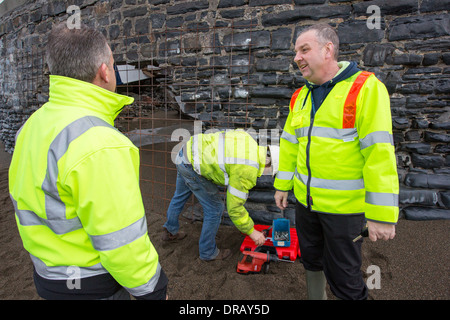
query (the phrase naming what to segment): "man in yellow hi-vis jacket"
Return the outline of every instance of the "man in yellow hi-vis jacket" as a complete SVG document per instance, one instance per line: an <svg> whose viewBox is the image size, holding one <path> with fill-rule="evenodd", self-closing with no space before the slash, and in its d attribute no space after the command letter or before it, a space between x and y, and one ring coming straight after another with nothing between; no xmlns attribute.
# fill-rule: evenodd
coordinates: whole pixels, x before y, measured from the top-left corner
<svg viewBox="0 0 450 320"><path fill-rule="evenodd" d="M48 38L47 51L47 61L50 71L49 101L33 114L22 127L16 137L16 144L9 172L10 195L14 205L17 223L24 247L30 254L34 267L34 279L38 294L45 299L129 299L131 294L138 299L166 299L167 278L159 264L158 255L148 236L147 224L139 186L139 150L122 134L114 126L114 120L123 107L133 102L133 98L114 93L116 84L112 53L102 33L82 25L79 29L68 29L64 23L53 28Z"/></svg>
<svg viewBox="0 0 450 320"><path fill-rule="evenodd" d="M295 60L307 84L295 92L291 100L290 111L280 141L280 166L274 185L277 190L275 200L280 209L286 206L287 191L293 189L297 200L296 211L296 225L307 279L308 295L311 299L324 298L325 276L334 295L341 299L367 299L367 290L361 274L361 240L353 242L367 222L370 240L393 239L398 215L398 180L393 142L389 95L384 85L371 73L359 70L354 63L337 61L339 40L334 30L329 25L317 24L302 32L297 39L295 46Z"/></svg>
<svg viewBox="0 0 450 320"><path fill-rule="evenodd" d="M167 220L164 226L165 232L162 239L169 241L182 239L185 235L181 230L179 233L179 216L186 202L193 193L199 201L203 209L203 223L199 243L200 259L207 261L225 259L231 254L229 249L220 249L216 247L215 237L219 227L224 207L223 201L217 186L227 186L226 203L229 216L238 230L247 235L258 245L264 244L265 236L253 227L253 222L244 206L247 199L249 190L256 185L257 178L264 174L272 174L276 173L279 146L259 146L250 134L242 130L227 130L204 134L197 134L190 138L180 151L176 160L177 172L176 190L167 211Z"/></svg>

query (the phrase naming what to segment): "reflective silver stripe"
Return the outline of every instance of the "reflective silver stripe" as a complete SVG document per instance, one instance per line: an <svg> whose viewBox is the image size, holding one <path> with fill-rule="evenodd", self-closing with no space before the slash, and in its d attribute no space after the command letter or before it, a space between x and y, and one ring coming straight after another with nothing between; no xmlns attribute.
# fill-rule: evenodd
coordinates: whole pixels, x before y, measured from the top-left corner
<svg viewBox="0 0 450 320"><path fill-rule="evenodd" d="M74 278L74 270L76 267L77 274L76 278L83 278L90 277L102 274L108 273L108 271L99 263L89 267L67 266L47 266L43 261L36 257L30 254L30 256L37 273L42 277L47 279L54 280L66 280L70 278Z"/></svg>
<svg viewBox="0 0 450 320"><path fill-rule="evenodd" d="M247 200L248 197L248 193L243 192L231 186L228 186L228 191L233 195L244 200Z"/></svg>
<svg viewBox="0 0 450 320"><path fill-rule="evenodd" d="M224 134L222 131L219 136L218 147L217 154L218 152L218 164L224 175L224 185L227 186L229 182L229 177L227 172L225 168L226 159L225 156L225 139Z"/></svg>
<svg viewBox="0 0 450 320"><path fill-rule="evenodd" d="M311 177L310 187L334 190L357 190L364 189L364 179L346 180L333 180L317 178ZM295 175L302 183L306 185L307 183L308 176L299 173L295 170Z"/></svg>
<svg viewBox="0 0 450 320"><path fill-rule="evenodd" d="M113 250L128 244L132 242L141 237L147 233L147 225L145 215L142 218L122 229L114 232L102 235L97 235L95 236L89 235L94 248L99 251Z"/></svg>
<svg viewBox="0 0 450 320"><path fill-rule="evenodd" d="M288 180L292 180L293 176L294 176L294 172L279 171L276 176L277 179Z"/></svg>
<svg viewBox="0 0 450 320"><path fill-rule="evenodd" d="M39 225L46 226L50 229L56 234L64 234L76 230L80 229L80 222L78 218L75 218L63 220L49 220L39 217L35 212L28 210L21 210L17 209L17 202L12 198L15 209L16 214L19 220L20 225L25 226L35 226Z"/></svg>
<svg viewBox="0 0 450 320"><path fill-rule="evenodd" d="M366 191L365 200L365 202L371 204L375 205L390 206L398 206L399 199L399 195L398 194L388 193L384 193L370 192Z"/></svg>
<svg viewBox="0 0 450 320"><path fill-rule="evenodd" d="M375 131L377 132L372 132L362 139L360 139L360 148L361 150L370 146L377 143L388 143L394 146L393 135L386 131Z"/></svg>
<svg viewBox="0 0 450 320"><path fill-rule="evenodd" d="M225 168L225 164L241 164L250 166L255 168L259 170L259 163L253 160L234 157L226 157L225 135L224 132L220 132L218 141L217 154L217 163L224 175L224 185L228 185L229 181L229 176ZM194 171L201 175L200 162L201 153L198 149L198 135L194 135L192 142L192 154L194 165L193 164Z"/></svg>
<svg viewBox="0 0 450 320"><path fill-rule="evenodd" d="M338 139L346 141L352 141L358 137L357 128L349 128L341 129L322 127L313 127L312 129L311 136L327 138ZM295 130L297 138L299 138L307 136L309 128L305 127L303 128L299 128Z"/></svg>
<svg viewBox="0 0 450 320"><path fill-rule="evenodd" d="M257 168L255 169L259 169L259 164L255 161L249 159L235 158L230 157L226 157L225 159L225 163L228 164L241 164L251 166Z"/></svg>
<svg viewBox="0 0 450 320"><path fill-rule="evenodd" d="M102 126L109 127L115 130L115 128L106 122L94 116L88 116L78 119L71 123L62 130L51 143L47 156L47 172L41 189L44 191L45 207L47 219L39 217L35 212L27 210L19 210L17 207L17 202L12 198L16 213L21 224L25 226L38 225L44 225L50 228L56 234L64 234L82 228L82 224L77 216L71 219L66 219L65 212L65 204L61 201L57 187L58 169L57 164L59 160L66 152L71 142L91 128L97 126Z"/></svg>
<svg viewBox="0 0 450 320"><path fill-rule="evenodd" d="M200 162L200 154L198 148L198 135L194 135L193 138L191 146L192 150L190 151L192 152L193 166L194 171L195 171L200 175L201 175Z"/></svg>
<svg viewBox="0 0 450 320"><path fill-rule="evenodd" d="M76 120L64 128L56 137L52 142L49 149L47 157L47 172L42 187L45 194L45 204L47 219L65 219L65 205L61 200L57 189L58 167L57 163L61 157L65 154L71 142L90 129L96 126L103 126L113 128L110 124L94 116L87 116Z"/></svg>
<svg viewBox="0 0 450 320"><path fill-rule="evenodd" d="M159 263L160 262L158 262L155 274L152 276L148 282L144 284L137 287L132 288L124 287L128 292L134 296L140 296L151 293L154 291L159 280L161 272L161 267Z"/></svg>
<svg viewBox="0 0 450 320"><path fill-rule="evenodd" d="M14 207L15 211L16 214L19 220L20 225L26 226L41 225L46 225L45 219L41 218L38 216L32 211L28 210L18 210L17 206L17 202L10 193L10 197Z"/></svg>
<svg viewBox="0 0 450 320"><path fill-rule="evenodd" d="M282 139L284 139L294 144L298 144L298 141L296 136L287 132L283 130L283 131L280 137Z"/></svg>

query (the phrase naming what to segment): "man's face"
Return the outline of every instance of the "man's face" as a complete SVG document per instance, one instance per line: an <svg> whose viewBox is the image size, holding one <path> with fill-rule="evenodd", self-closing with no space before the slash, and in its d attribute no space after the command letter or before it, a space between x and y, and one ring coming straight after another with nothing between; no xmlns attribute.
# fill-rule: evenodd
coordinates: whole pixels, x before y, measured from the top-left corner
<svg viewBox="0 0 450 320"><path fill-rule="evenodd" d="M325 46L318 42L315 30L311 30L302 34L298 37L295 45L295 49L296 55L294 59L299 68L301 72L303 77L307 80L315 84L321 84L325 59Z"/></svg>
<svg viewBox="0 0 450 320"><path fill-rule="evenodd" d="M115 92L116 88L116 77L114 67L114 59L112 53L110 57L109 64L107 65L108 69L109 77L110 82L107 85L107 89L113 92Z"/></svg>

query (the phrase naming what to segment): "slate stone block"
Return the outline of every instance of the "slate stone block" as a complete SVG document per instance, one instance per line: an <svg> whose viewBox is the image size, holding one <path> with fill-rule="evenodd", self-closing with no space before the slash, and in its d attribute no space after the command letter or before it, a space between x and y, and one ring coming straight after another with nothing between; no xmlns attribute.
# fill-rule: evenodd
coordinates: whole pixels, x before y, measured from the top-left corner
<svg viewBox="0 0 450 320"><path fill-rule="evenodd" d="M436 15L429 15L405 17L398 18L392 21L389 27L388 37L389 41L393 41L423 38L433 38L448 35L450 32L450 18L448 14L438 14Z"/></svg>
<svg viewBox="0 0 450 320"><path fill-rule="evenodd" d="M397 129L405 129L409 127L409 120L406 118L393 118L393 122L392 123L394 128Z"/></svg>
<svg viewBox="0 0 450 320"><path fill-rule="evenodd" d="M166 16L163 14L156 13L150 15L150 19L152 24L152 28L154 29L158 29L163 27L166 20Z"/></svg>
<svg viewBox="0 0 450 320"><path fill-rule="evenodd" d="M439 198L441 205L445 206L446 208L450 208L450 193L449 191L445 191L443 192L439 192Z"/></svg>
<svg viewBox="0 0 450 320"><path fill-rule="evenodd" d="M421 221L432 220L446 220L450 219L450 210L433 208L420 207L416 206L411 206L413 207L408 207L403 209L403 211L407 220Z"/></svg>
<svg viewBox="0 0 450 320"><path fill-rule="evenodd" d="M256 64L256 70L259 71L265 72L270 71L289 71L289 67L291 62L291 60L286 58L273 58L269 59L257 59Z"/></svg>
<svg viewBox="0 0 450 320"><path fill-rule="evenodd" d="M262 15L262 24L266 27L296 23L300 21L305 19L318 20L322 18L334 18L338 17L347 18L351 15L351 7L346 5L338 6L320 6L312 5L310 6L305 6L299 7L293 10L283 11L279 13L270 13Z"/></svg>
<svg viewBox="0 0 450 320"><path fill-rule="evenodd" d="M394 51L396 47L392 44L375 44L369 43L364 50L363 56L364 66L383 66L387 57L389 57Z"/></svg>
<svg viewBox="0 0 450 320"><path fill-rule="evenodd" d="M244 9L238 9L236 10L222 10L220 13L221 17L225 19L232 19L244 17L245 11Z"/></svg>
<svg viewBox="0 0 450 320"><path fill-rule="evenodd" d="M236 7L245 5L248 0L220 0L218 4L218 8L221 8Z"/></svg>
<svg viewBox="0 0 450 320"><path fill-rule="evenodd" d="M259 97L278 98L291 98L291 97L293 93L292 89L281 87L265 87L263 88L252 88L251 93L252 97Z"/></svg>
<svg viewBox="0 0 450 320"><path fill-rule="evenodd" d="M223 44L226 51L245 50L249 50L250 45L252 50L254 49L268 47L270 46L270 32L265 30L263 31L247 32L228 34L223 37Z"/></svg>
<svg viewBox="0 0 450 320"><path fill-rule="evenodd" d="M291 42L292 30L288 28L282 28L272 31L272 44L271 49L274 50L285 50L290 49Z"/></svg>
<svg viewBox="0 0 450 320"><path fill-rule="evenodd" d="M440 53L427 53L426 55L425 53L422 63L422 65L427 66L434 65L438 63L439 59L440 58L442 54Z"/></svg>
<svg viewBox="0 0 450 320"><path fill-rule="evenodd" d="M415 0L398 0L394 1L390 0L374 0L372 1L367 1L356 3L352 5L355 11L355 15L367 15L367 8L372 5L379 6L381 15L400 15L410 13L414 13L418 11L418 2Z"/></svg>
<svg viewBox="0 0 450 320"><path fill-rule="evenodd" d="M117 39L120 33L120 27L117 25L113 25L109 27L109 38L110 40L114 40Z"/></svg>
<svg viewBox="0 0 450 320"><path fill-rule="evenodd" d="M436 142L446 142L446 143L450 142L450 136L449 134L439 133L429 131L425 131L424 134L425 141Z"/></svg>
<svg viewBox="0 0 450 320"><path fill-rule="evenodd" d="M436 206L438 203L438 192L433 190L425 189L415 189L400 187L399 194L399 203L403 205L416 204L421 205L432 206Z"/></svg>
<svg viewBox="0 0 450 320"><path fill-rule="evenodd" d="M430 128L440 130L450 130L450 121L446 122L435 122L431 123Z"/></svg>
<svg viewBox="0 0 450 320"><path fill-rule="evenodd" d="M412 54L403 54L401 55L393 56L392 59L388 59L388 63L396 65L419 65L422 63L423 57L422 55Z"/></svg>
<svg viewBox="0 0 450 320"><path fill-rule="evenodd" d="M444 159L442 156L438 155L423 155L412 153L411 156L411 160L414 166L428 169L437 168L441 168L444 164Z"/></svg>
<svg viewBox="0 0 450 320"><path fill-rule="evenodd" d="M436 146L434 150L435 153L439 153L450 154L450 146L449 144L445 145L440 144L436 145Z"/></svg>
<svg viewBox="0 0 450 320"><path fill-rule="evenodd" d="M404 182L406 186L422 188L439 189L446 189L446 190L450 189L450 174L436 174L408 173L405 178L405 182Z"/></svg>
<svg viewBox="0 0 450 320"><path fill-rule="evenodd" d="M450 93L450 79L439 79L435 81L435 82L436 88L435 86L436 93Z"/></svg>
<svg viewBox="0 0 450 320"><path fill-rule="evenodd" d="M141 6L139 7L135 7L131 9L124 10L123 12L123 16L124 18L131 17L142 16L146 14L147 14L148 10L146 6Z"/></svg>
<svg viewBox="0 0 450 320"><path fill-rule="evenodd" d="M450 0L422 0L420 7L420 11L423 12L432 12L444 10L448 10L450 7Z"/></svg>
<svg viewBox="0 0 450 320"><path fill-rule="evenodd" d="M380 42L384 37L384 31L385 27L383 22L380 29L368 29L366 24L366 20L352 20L348 21L345 21L339 24L337 32L338 32L339 40L341 44L357 43L361 43Z"/></svg>
<svg viewBox="0 0 450 320"><path fill-rule="evenodd" d="M421 154L425 154L430 153L431 149L431 144L427 143L406 143L402 145L402 150Z"/></svg>
<svg viewBox="0 0 450 320"><path fill-rule="evenodd" d="M292 0L249 0L249 7L256 7L272 5L291 4L292 2Z"/></svg>
<svg viewBox="0 0 450 320"><path fill-rule="evenodd" d="M414 129L415 128L419 128L421 129L428 128L430 124L426 119L413 119L412 124Z"/></svg>
<svg viewBox="0 0 450 320"><path fill-rule="evenodd" d="M167 14L169 15L184 14L190 12L194 12L200 10L208 9L209 7L209 3L207 0L203 0L201 1L197 1L191 2L191 1L183 3L175 4L167 7Z"/></svg>

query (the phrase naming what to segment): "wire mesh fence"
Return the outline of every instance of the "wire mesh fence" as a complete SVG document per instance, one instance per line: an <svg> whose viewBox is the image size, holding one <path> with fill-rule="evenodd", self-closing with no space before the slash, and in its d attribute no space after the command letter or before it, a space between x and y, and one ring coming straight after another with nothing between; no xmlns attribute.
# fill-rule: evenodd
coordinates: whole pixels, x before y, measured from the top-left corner
<svg viewBox="0 0 450 320"><path fill-rule="evenodd" d="M240 128L251 131L258 138L257 130L262 128L254 125L261 120L266 121L266 113L274 113L272 108L257 109L257 104L250 97L250 93L258 84L254 75L255 64L254 47L258 45L258 39L254 39L248 29L252 27L251 23L246 26L246 33L239 32L240 28L208 28L199 23L188 29L167 29L161 32L129 36L113 41L112 46L119 76L118 81L117 92L135 97L135 103L123 110L117 118L116 125L123 132L141 149L141 190L147 208L160 212L165 212L175 189L176 171L173 160L182 142L187 140L192 134L205 132L210 129L231 129ZM274 125L274 130L264 133L264 140L279 135ZM251 114L256 110L257 117Z"/></svg>

